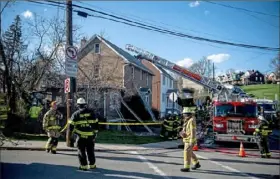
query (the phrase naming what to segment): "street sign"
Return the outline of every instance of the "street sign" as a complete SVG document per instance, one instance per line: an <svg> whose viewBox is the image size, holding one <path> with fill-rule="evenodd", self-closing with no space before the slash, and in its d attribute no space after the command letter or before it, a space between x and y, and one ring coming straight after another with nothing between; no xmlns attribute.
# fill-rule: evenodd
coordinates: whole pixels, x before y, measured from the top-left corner
<svg viewBox="0 0 280 179"><path fill-rule="evenodd" d="M173 93L170 93L169 98L172 102L176 102L178 98L178 96L175 92L171 92Z"/></svg>
<svg viewBox="0 0 280 179"><path fill-rule="evenodd" d="M77 59L77 49L75 47L71 46L67 46L65 50L65 72L68 77L75 77L76 79L77 75L78 68Z"/></svg>
<svg viewBox="0 0 280 179"><path fill-rule="evenodd" d="M66 78L68 79L65 79L64 87L64 91L65 93L69 93L70 91L70 78Z"/></svg>

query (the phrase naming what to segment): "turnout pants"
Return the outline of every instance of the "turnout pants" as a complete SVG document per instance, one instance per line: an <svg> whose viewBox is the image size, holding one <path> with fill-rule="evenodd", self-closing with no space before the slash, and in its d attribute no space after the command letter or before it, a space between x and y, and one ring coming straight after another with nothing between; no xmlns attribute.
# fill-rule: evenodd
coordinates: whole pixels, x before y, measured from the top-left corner
<svg viewBox="0 0 280 179"><path fill-rule="evenodd" d="M55 152L58 144L58 138L54 137L49 137L49 138L46 145L46 149L49 151Z"/></svg>
<svg viewBox="0 0 280 179"><path fill-rule="evenodd" d="M197 164L198 162L198 160L196 156L193 151L193 148L194 144L192 143L185 143L184 146L184 168L190 168L191 160L192 160L193 165Z"/></svg>
<svg viewBox="0 0 280 179"><path fill-rule="evenodd" d="M95 151L94 153L95 147L94 137L90 137L86 138L77 137L77 139L78 155L80 166L81 167L87 167L89 161L90 168L94 166L96 161L95 156Z"/></svg>
<svg viewBox="0 0 280 179"><path fill-rule="evenodd" d="M258 137L257 142L261 156L268 156L270 157L271 155L269 150L268 137Z"/></svg>
<svg viewBox="0 0 280 179"><path fill-rule="evenodd" d="M58 139L60 135L60 134L61 133L56 130L49 130L47 133L49 138L46 144L46 149L49 151L56 152L57 147L58 143Z"/></svg>

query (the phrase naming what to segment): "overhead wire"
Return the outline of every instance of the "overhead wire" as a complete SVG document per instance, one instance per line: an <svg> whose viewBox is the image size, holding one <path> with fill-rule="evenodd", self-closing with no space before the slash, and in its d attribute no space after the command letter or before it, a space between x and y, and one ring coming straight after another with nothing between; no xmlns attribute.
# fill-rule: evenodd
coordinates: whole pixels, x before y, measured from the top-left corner
<svg viewBox="0 0 280 179"><path fill-rule="evenodd" d="M153 23L157 23L156 27L164 28L167 29L165 26L167 26L180 29L183 30L189 31L191 32L204 34L209 36L222 38L228 40L233 40L233 39L222 36L215 34L204 32L187 28L169 24L159 21L157 21L140 17L136 16L132 14L128 14L118 13L111 11L110 10L98 7L98 6L87 3L84 2L79 0L78 2L82 4L84 4L90 6L90 7L105 11L107 11L113 14L122 16L123 17L129 18L133 20L138 20L138 21L146 23L150 25L155 25ZM245 43L247 42L238 41L238 42ZM161 25L157 25L159 24L163 24ZM152 23L150 23L151 21ZM129 16L131 17L128 17Z"/></svg>
<svg viewBox="0 0 280 179"><path fill-rule="evenodd" d="M237 7L232 6L224 4L219 3L206 0L203 1L205 2L221 6L233 9L242 11L252 13L263 15L277 18L280 18L280 16L278 15L270 14L262 12L250 10L248 9Z"/></svg>
<svg viewBox="0 0 280 179"><path fill-rule="evenodd" d="M252 48L265 50L274 51L279 51L280 49L280 48L270 47L259 46L255 45L251 45L238 43L223 41L210 39L196 36L188 35L190 34L179 33L172 31L145 24L120 17L110 14L100 11L74 4L72 4L72 6L78 8L86 10L100 14L102 14L103 16L98 16L93 14L90 14L86 12L77 10L72 10L76 12L81 12L93 17L101 18L121 23L131 26L132 26L144 29L158 32L175 36L188 38L200 41L204 41L214 43L226 45L237 46L237 47ZM61 5L65 5L65 3L55 2L57 1L51 1L47 0L47 2L50 2L54 4L48 4L51 5L55 5L59 4ZM108 16L112 18L104 17L104 15Z"/></svg>

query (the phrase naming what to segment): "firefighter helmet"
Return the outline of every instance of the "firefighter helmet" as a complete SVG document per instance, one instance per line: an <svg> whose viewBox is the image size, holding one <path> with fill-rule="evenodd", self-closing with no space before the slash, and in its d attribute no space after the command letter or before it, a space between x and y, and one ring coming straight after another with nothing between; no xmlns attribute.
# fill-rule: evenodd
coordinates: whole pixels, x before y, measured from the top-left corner
<svg viewBox="0 0 280 179"><path fill-rule="evenodd" d="M77 104L86 104L86 102L84 98L80 98L77 100Z"/></svg>
<svg viewBox="0 0 280 179"><path fill-rule="evenodd" d="M52 101L50 105L50 107L54 107L57 103L56 101Z"/></svg>
<svg viewBox="0 0 280 179"><path fill-rule="evenodd" d="M188 107L184 107L183 110L182 114L194 114L195 113L194 108Z"/></svg>
<svg viewBox="0 0 280 179"><path fill-rule="evenodd" d="M261 115L259 115L258 118L260 121L265 121L265 118Z"/></svg>

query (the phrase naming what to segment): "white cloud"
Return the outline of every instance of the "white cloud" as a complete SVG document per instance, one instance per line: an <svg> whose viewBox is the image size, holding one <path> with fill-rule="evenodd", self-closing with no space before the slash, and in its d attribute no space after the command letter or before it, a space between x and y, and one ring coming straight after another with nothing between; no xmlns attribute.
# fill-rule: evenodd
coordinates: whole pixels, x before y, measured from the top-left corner
<svg viewBox="0 0 280 179"><path fill-rule="evenodd" d="M210 55L206 58L210 60L211 60L215 63L220 63L225 61L229 59L230 57L230 55L228 54L212 54L214 55Z"/></svg>
<svg viewBox="0 0 280 179"><path fill-rule="evenodd" d="M188 6L192 7L196 7L200 5L199 1L195 1L188 4L190 5Z"/></svg>
<svg viewBox="0 0 280 179"><path fill-rule="evenodd" d="M204 13L206 16L210 13L208 10L205 10Z"/></svg>
<svg viewBox="0 0 280 179"><path fill-rule="evenodd" d="M23 15L21 16L24 16L24 18L32 18L33 17L33 13L31 11L27 10L21 14Z"/></svg>
<svg viewBox="0 0 280 179"><path fill-rule="evenodd" d="M187 68L190 67L193 63L194 65L194 61L192 59L188 58L184 58L184 59L177 62L176 63L176 64Z"/></svg>
<svg viewBox="0 0 280 179"><path fill-rule="evenodd" d="M45 8L44 11L45 12L48 10Z"/></svg>

